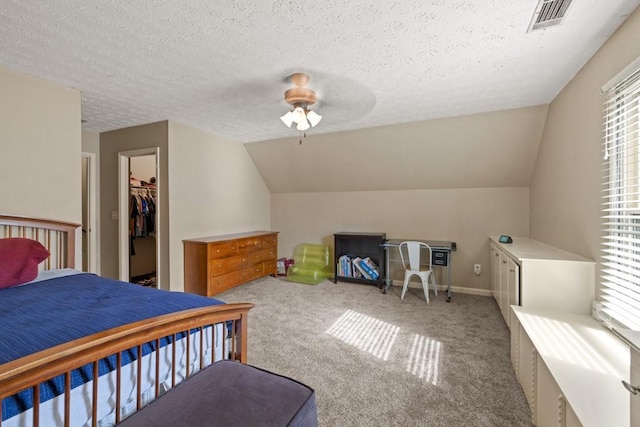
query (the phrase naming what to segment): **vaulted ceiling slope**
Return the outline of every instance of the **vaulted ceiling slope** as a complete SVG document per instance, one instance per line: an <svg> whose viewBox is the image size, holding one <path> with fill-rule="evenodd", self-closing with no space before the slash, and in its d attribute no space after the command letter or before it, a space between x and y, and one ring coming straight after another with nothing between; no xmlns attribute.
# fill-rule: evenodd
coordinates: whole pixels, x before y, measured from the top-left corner
<svg viewBox="0 0 640 427"><path fill-rule="evenodd" d="M302 139L288 138L244 144L271 193L432 189L453 188L514 187L529 187L548 109L547 105L532 107L379 127L317 135L312 134Z"/></svg>
<svg viewBox="0 0 640 427"><path fill-rule="evenodd" d="M318 93L317 111L324 116L321 124L313 129L313 135L341 131L548 104L620 24L640 4L640 0L573 0L562 25L527 33L538 0L386 0L350 1L342 0L310 1L275 0L245 1L139 0L133 1L3 0L0 4L0 65L81 90L85 130L99 132L169 119L244 143L290 136L296 132L285 127L278 118L288 110L282 95L289 86L286 77L299 70L312 76L308 86Z"/></svg>

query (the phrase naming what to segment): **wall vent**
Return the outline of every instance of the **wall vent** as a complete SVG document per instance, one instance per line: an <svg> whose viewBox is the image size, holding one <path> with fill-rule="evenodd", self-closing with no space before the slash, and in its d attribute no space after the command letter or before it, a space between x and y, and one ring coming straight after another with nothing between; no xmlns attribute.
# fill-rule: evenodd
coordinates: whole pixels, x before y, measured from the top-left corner
<svg viewBox="0 0 640 427"><path fill-rule="evenodd" d="M572 1L573 0L540 0L537 6L527 32L552 26L559 25L562 21Z"/></svg>

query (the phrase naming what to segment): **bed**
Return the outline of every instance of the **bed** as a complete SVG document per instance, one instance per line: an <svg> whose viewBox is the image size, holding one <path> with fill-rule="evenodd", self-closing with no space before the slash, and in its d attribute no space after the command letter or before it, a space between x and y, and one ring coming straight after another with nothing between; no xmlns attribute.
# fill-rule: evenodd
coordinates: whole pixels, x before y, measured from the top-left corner
<svg viewBox="0 0 640 427"><path fill-rule="evenodd" d="M75 425L107 426L116 424L207 366L224 359L247 363L247 314L254 305L247 303L225 304L218 300L185 293L163 291L74 271L76 224L0 215L0 285L0 397L3 406L0 426ZM11 275L20 276L19 283L1 281Z"/></svg>

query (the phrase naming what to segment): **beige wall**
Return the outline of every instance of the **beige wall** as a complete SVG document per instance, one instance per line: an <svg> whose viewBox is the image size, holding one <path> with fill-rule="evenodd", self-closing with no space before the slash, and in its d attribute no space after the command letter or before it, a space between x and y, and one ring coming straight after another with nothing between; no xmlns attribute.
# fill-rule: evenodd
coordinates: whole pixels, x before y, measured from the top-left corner
<svg viewBox="0 0 640 427"><path fill-rule="evenodd" d="M88 131L83 129L81 133L82 141L81 140L82 151L85 152L94 153L99 156L100 147L99 142L100 144L100 134L98 133Z"/></svg>
<svg viewBox="0 0 640 427"><path fill-rule="evenodd" d="M529 191L526 187L510 188L450 189L312 193L272 194L272 229L280 232L279 257L292 257L295 245L302 243L323 243L333 246L333 234L340 231L385 232L388 238L408 238L456 241L459 250L453 254L452 286L456 288L472 288L480 293L489 289L490 274L488 236L500 234L527 236L529 228ZM476 262L482 264L482 272L480 276L473 275L473 266ZM402 281L402 276L393 278Z"/></svg>
<svg viewBox="0 0 640 427"><path fill-rule="evenodd" d="M224 139L174 122L169 122L169 190L171 198L170 209L171 290L183 290L183 245L182 240L213 235L256 230L270 230L270 193L242 144Z"/></svg>
<svg viewBox="0 0 640 427"><path fill-rule="evenodd" d="M306 192L403 190L414 189L520 187L529 187L547 112L546 104L531 107L486 113L317 135L311 130L300 146L297 138L280 139L244 144L272 193L302 193Z"/></svg>
<svg viewBox="0 0 640 427"><path fill-rule="evenodd" d="M128 151L159 147L159 166L160 204L157 208L160 213L160 223L155 225L160 229L161 238L158 271L162 288L168 289L168 280L170 272L169 253L169 222L168 125L167 121L127 128L106 132L100 134L100 169L101 201L100 205L101 227L101 276L119 278L119 265L118 220L112 220L112 211L118 211L118 153Z"/></svg>
<svg viewBox="0 0 640 427"><path fill-rule="evenodd" d="M279 257L291 257L295 246L301 243L324 243L333 246L333 234L340 231L385 232L388 238L409 238L456 241L459 250L453 255L452 287L457 290L485 293L489 288L490 276L488 236L502 234L529 237L529 185L547 112L547 105L320 135L311 135L300 145L292 138L244 144L272 192L272 229L280 232ZM473 275L473 266L476 262L482 265L481 276Z"/></svg>
<svg viewBox="0 0 640 427"><path fill-rule="evenodd" d="M579 72L550 105L545 128L531 185L531 237L595 260L599 260L600 253L602 170L602 124L604 95L600 94L600 87L640 55L640 10L638 8Z"/></svg>
<svg viewBox="0 0 640 427"><path fill-rule="evenodd" d="M44 218L81 223L81 133L80 92L0 67L0 163L0 212L10 214Z"/></svg>

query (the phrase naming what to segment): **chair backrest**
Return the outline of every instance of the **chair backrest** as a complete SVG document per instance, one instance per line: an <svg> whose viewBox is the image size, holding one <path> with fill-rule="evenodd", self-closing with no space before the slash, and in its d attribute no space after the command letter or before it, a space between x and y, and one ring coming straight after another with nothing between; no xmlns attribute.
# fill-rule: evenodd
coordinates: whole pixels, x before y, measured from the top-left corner
<svg viewBox="0 0 640 427"><path fill-rule="evenodd" d="M419 271L421 264L421 250L426 250L427 259L424 259L424 264L428 265L428 269L431 269L432 251L430 246L423 242L411 241L404 241L399 246L399 250L403 267L407 270ZM405 259L404 251L408 254L408 259Z"/></svg>

